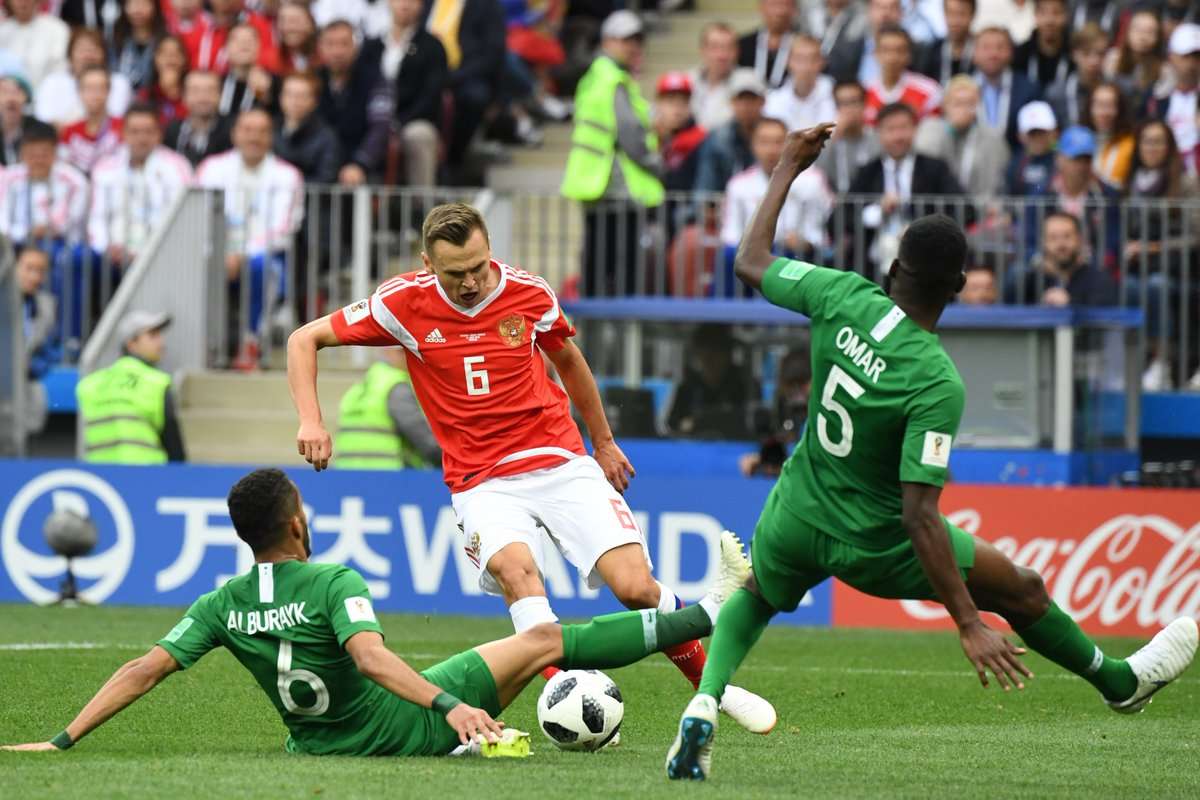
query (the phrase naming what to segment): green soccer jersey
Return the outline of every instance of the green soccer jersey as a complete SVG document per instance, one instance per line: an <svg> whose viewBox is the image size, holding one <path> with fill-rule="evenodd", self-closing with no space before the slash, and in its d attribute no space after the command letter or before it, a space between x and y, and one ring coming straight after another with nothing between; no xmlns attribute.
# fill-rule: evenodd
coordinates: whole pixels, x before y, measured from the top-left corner
<svg viewBox="0 0 1200 800"><path fill-rule="evenodd" d="M287 749L314 754L409 754L425 736L420 708L397 697L359 673L343 646L348 638L361 631L383 632L374 614L367 586L357 571L338 565L286 561L256 564L251 571L200 597L171 631L158 642L184 669L193 666L206 652L223 645L250 672L277 709L290 733Z"/></svg>
<svg viewBox="0 0 1200 800"><path fill-rule="evenodd" d="M943 486L947 476L948 460L964 407L965 391L961 378L936 336L915 324L877 285L859 275L781 258L772 263L763 280L762 292L770 302L810 317L812 380L807 427L793 454L786 462L774 491L787 509L833 537L860 547L881 550L907 538L901 524L902 502L901 481Z"/></svg>

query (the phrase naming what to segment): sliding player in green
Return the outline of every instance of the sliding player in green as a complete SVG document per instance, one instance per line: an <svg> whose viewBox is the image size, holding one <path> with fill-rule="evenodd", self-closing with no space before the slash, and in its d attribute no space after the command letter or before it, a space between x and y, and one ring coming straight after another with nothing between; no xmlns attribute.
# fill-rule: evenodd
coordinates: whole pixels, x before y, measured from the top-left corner
<svg viewBox="0 0 1200 800"><path fill-rule="evenodd" d="M1124 660L1107 657L1050 598L1038 573L1015 565L997 549L957 528L939 514L938 503L964 404L964 383L933 332L944 308L964 286L965 236L953 219L939 215L916 219L902 237L898 259L891 264L889 293L856 274L773 257L770 252L780 211L792 181L816 159L833 128L828 124L790 134L763 200L740 244L735 267L740 278L775 304L811 318L812 397L807 428L763 508L751 543L752 577L722 608L699 689L685 712L665 766L670 779L704 779L708 776L717 721L716 699L777 611L793 611L808 590L831 576L875 597L940 600L957 625L963 650L986 688L990 670L1005 690L1032 676L1019 657L1024 651L982 621L980 610L998 612L1033 650L1093 684L1113 709L1126 714L1142 710L1153 694L1185 671L1197 649L1197 623L1191 618L1176 619L1138 652Z"/></svg>
<svg viewBox="0 0 1200 800"><path fill-rule="evenodd" d="M495 719L545 667L602 668L628 665L649 654L709 634L720 604L749 576L749 565L734 534L722 533L719 577L709 594L696 605L665 615L653 609L602 616L585 625L540 624L516 635L463 652L418 674L386 646L364 580L356 571L339 565L309 563L310 540L299 491L282 471L263 468L243 477L231 490L227 503L237 535L255 551L255 568L198 599L179 623L146 654L122 666L63 731L49 741L3 748L53 751L66 749L151 690L172 672L193 666L206 652L224 645L255 678L288 727L287 751L321 755L446 755L462 745L476 744L484 754L528 755L527 734L506 730Z"/></svg>

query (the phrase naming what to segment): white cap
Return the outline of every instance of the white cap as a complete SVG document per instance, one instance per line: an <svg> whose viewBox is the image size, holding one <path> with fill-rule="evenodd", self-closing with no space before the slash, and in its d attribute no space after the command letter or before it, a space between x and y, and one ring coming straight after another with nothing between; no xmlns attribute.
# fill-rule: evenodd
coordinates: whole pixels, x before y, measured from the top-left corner
<svg viewBox="0 0 1200 800"><path fill-rule="evenodd" d="M154 312L134 309L130 311L121 319L117 330L119 342L123 344L145 332L159 330L171 324L171 315L165 312Z"/></svg>
<svg viewBox="0 0 1200 800"><path fill-rule="evenodd" d="M1023 106L1018 113L1017 123L1019 134L1026 134L1036 130L1053 131L1058 127L1055 115L1050 105L1043 101L1033 101Z"/></svg>
<svg viewBox="0 0 1200 800"><path fill-rule="evenodd" d="M730 81L730 96L735 97L744 93L751 93L765 98L768 89L762 79L750 68L736 68L732 74Z"/></svg>
<svg viewBox="0 0 1200 800"><path fill-rule="evenodd" d="M631 11L622 9L612 13L603 21L600 33L602 38L625 39L641 35L643 31L643 26L639 17Z"/></svg>
<svg viewBox="0 0 1200 800"><path fill-rule="evenodd" d="M1174 31L1169 41L1169 53L1184 56L1200 52L1200 25L1192 23L1185 23L1178 26Z"/></svg>

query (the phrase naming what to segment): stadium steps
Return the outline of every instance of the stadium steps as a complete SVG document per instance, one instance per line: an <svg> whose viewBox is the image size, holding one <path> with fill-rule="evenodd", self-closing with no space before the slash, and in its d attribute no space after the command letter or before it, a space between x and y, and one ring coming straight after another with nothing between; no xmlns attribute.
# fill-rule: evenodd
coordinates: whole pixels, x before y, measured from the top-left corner
<svg viewBox="0 0 1200 800"><path fill-rule="evenodd" d="M177 388L181 425L190 463L207 464L258 464L303 465L303 459L297 454L294 443L297 424L284 373L275 371L249 375L229 372L206 372L185 373ZM318 387L322 402L323 415L329 425L336 424L338 403L346 390L361 377L361 371L326 370L319 375Z"/></svg>

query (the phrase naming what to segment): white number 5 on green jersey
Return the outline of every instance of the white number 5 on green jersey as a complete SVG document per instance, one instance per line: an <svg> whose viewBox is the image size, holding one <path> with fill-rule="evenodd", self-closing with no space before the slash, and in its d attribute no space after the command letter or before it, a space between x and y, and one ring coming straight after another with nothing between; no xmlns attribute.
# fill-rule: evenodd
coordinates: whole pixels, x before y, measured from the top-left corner
<svg viewBox="0 0 1200 800"><path fill-rule="evenodd" d="M818 413L817 430L819 442L826 451L835 457L846 457L852 451L854 430L852 420L846 408L834 398L839 385L854 399L859 398L866 390L835 363L831 368L824 386L821 401L822 407L834 413L840 421L841 433L841 440L837 442L832 441L829 434L827 416L823 413Z"/></svg>

